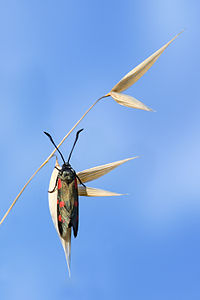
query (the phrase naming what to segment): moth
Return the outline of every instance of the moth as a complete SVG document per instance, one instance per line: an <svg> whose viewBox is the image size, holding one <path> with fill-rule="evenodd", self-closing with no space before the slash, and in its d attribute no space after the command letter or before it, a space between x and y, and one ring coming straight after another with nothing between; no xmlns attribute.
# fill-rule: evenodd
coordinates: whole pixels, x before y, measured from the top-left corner
<svg viewBox="0 0 200 300"><path fill-rule="evenodd" d="M69 231L71 236L71 226L73 230L74 237L76 237L78 232L79 214L78 186L77 178L81 184L85 187L81 180L78 176L75 171L71 166L69 162L70 162L71 156L78 139L80 132L84 129L80 129L76 134L76 137L72 148L68 158L67 163L62 154L54 142L50 134L46 132L44 132L50 139L53 144L59 153L64 163L63 164L61 169L59 169L55 166L58 171L58 175L57 176L55 185L53 189L48 193L54 193L57 189L57 218L58 224L57 224L60 235L64 240L68 239Z"/></svg>

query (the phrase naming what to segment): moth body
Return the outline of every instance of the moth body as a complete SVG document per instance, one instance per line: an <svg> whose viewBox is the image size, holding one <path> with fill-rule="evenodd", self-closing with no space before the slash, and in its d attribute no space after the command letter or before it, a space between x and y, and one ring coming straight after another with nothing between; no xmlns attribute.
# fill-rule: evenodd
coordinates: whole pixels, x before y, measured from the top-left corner
<svg viewBox="0 0 200 300"><path fill-rule="evenodd" d="M57 181L57 216L59 233L64 240L67 236L67 229L73 228L74 237L76 237L78 232L79 205L78 198L78 191L76 173L72 168L70 164L63 164L62 169L59 171Z"/></svg>

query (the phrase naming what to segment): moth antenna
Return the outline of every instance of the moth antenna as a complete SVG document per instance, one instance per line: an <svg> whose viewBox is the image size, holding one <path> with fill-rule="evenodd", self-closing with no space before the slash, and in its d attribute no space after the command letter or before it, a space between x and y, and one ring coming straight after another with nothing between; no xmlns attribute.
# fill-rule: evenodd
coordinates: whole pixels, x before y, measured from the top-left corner
<svg viewBox="0 0 200 300"><path fill-rule="evenodd" d="M84 130L83 129L79 129L81 130L77 131L75 140L73 146L69 155L69 157L67 163L69 164L70 159L75 146L79 136L80 132Z"/></svg>
<svg viewBox="0 0 200 300"><path fill-rule="evenodd" d="M55 147L59 153L64 163L65 163L64 157L63 156L59 149L57 147L54 141L53 140L53 139L50 134L44 131L44 132L49 138L52 143Z"/></svg>

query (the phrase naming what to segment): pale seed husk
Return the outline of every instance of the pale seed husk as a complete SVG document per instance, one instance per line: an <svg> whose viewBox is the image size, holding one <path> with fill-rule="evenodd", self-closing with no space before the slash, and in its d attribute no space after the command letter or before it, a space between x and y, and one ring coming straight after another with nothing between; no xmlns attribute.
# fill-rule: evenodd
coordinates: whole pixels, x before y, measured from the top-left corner
<svg viewBox="0 0 200 300"><path fill-rule="evenodd" d="M149 107L145 105L145 104L131 96L124 94L115 92L111 92L110 94L113 99L119 104L124 106L133 108L148 111L154 111Z"/></svg>
<svg viewBox="0 0 200 300"><path fill-rule="evenodd" d="M121 92L127 89L131 86L143 76L156 61L166 48L182 33L182 31L178 34L172 39L162 47L141 63L128 73L112 88L111 92Z"/></svg>
<svg viewBox="0 0 200 300"><path fill-rule="evenodd" d="M129 158L111 163L110 163L103 165L102 165L88 169L85 170L77 173L78 176L84 184L85 183L94 180L108 173L120 165L130 160L137 158L138 157L131 157L133 158Z"/></svg>
<svg viewBox="0 0 200 300"><path fill-rule="evenodd" d="M87 187L85 187L81 185L79 185L78 188L78 192L79 196L95 197L99 197L116 196L120 196L123 194L120 194L104 190L95 188Z"/></svg>

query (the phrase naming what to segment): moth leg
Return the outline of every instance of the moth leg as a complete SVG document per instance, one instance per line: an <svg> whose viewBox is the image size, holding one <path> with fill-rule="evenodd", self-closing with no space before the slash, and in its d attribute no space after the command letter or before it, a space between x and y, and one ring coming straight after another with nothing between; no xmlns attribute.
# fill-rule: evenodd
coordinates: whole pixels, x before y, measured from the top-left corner
<svg viewBox="0 0 200 300"><path fill-rule="evenodd" d="M76 175L76 176L81 184L86 188L86 186L81 180L77 174Z"/></svg>
<svg viewBox="0 0 200 300"><path fill-rule="evenodd" d="M55 191L58 181L58 177L57 177L55 185L53 190L47 192L49 193L53 193Z"/></svg>

